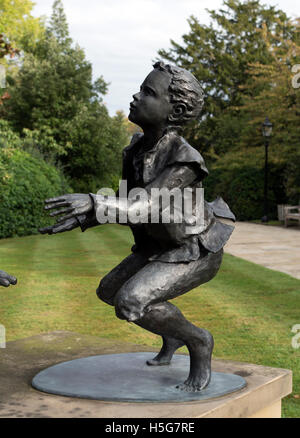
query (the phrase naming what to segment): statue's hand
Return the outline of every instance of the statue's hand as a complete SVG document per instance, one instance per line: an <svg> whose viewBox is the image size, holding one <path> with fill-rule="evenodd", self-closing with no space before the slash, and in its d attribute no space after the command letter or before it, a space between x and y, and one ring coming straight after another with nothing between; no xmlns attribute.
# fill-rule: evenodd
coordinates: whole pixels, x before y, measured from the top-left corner
<svg viewBox="0 0 300 438"><path fill-rule="evenodd" d="M80 215L89 213L93 208L93 201L89 194L68 194L54 198L48 199L45 202L45 210L51 210L61 208L50 213L52 217L64 214L65 215L58 218L57 222L62 222Z"/></svg>
<svg viewBox="0 0 300 438"><path fill-rule="evenodd" d="M48 235L60 233L67 231L69 231L79 226L79 221L75 218L71 218L63 221L59 222L52 226L49 226L44 228L40 228L38 231L42 234L50 234Z"/></svg>
<svg viewBox="0 0 300 438"><path fill-rule="evenodd" d="M6 287L10 286L11 284L14 285L18 282L17 281L16 277L12 276L8 274L4 271L0 270L0 285Z"/></svg>

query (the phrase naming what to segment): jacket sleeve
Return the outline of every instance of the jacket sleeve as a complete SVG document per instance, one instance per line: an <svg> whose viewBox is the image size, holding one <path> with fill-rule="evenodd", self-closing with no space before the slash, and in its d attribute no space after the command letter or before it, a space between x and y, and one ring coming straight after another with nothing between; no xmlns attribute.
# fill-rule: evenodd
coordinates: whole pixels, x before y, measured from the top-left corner
<svg viewBox="0 0 300 438"><path fill-rule="evenodd" d="M176 165L166 167L157 178L145 187L143 194L147 196L138 196L138 189L133 198L128 197L128 200L115 197L108 197L105 199L101 196L90 194L93 200L94 206L94 210L88 215L82 215L78 217L82 231L97 225L101 223L97 219L97 209L110 208L116 211L116 220L119 224L120 222L119 218L126 216L128 225L135 225L137 224L130 219L138 216L142 222L147 222L151 220L151 207L153 200L151 197L151 190L165 188L169 190L176 189L174 188L182 189L190 184L197 179L197 172L193 165Z"/></svg>
<svg viewBox="0 0 300 438"><path fill-rule="evenodd" d="M182 189L188 186L193 182L198 179L198 174L196 169L193 164L183 164L185 165L175 163L175 164L167 166L161 173L161 174L145 187L145 189L150 195L151 189L156 188L166 188L170 190L177 188Z"/></svg>
<svg viewBox="0 0 300 438"><path fill-rule="evenodd" d="M131 152L135 145L140 139L142 135L141 133L137 133L133 135L133 136L129 145L123 149L122 158L122 180L127 180L127 167L128 157L130 157ZM81 215L76 217L80 225L82 232L89 228L102 224L97 220L96 213L96 207L94 203L94 210L86 215ZM93 200L94 201L96 195L90 194ZM120 196L119 195L119 190L116 191L116 197Z"/></svg>

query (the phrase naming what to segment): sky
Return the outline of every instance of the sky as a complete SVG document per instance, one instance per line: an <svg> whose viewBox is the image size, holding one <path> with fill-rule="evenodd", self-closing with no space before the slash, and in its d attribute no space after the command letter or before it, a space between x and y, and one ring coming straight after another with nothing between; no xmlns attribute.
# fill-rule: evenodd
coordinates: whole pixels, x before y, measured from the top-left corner
<svg viewBox="0 0 300 438"><path fill-rule="evenodd" d="M94 79L102 75L105 81L110 83L108 93L103 98L111 116L118 110L123 110L127 116L133 93L137 92L143 80L152 69L153 61L157 58L159 49L170 49L170 39L182 44L182 35L189 31L188 18L193 14L201 24L209 24L210 20L206 9L220 9L224 0L78 0L63 0L71 37L79 46L85 50L86 58L92 63ZM279 7L292 18L300 16L299 5L299 0L266 0L261 3ZM50 17L54 0L34 0L35 5L32 14L36 16L43 16Z"/></svg>

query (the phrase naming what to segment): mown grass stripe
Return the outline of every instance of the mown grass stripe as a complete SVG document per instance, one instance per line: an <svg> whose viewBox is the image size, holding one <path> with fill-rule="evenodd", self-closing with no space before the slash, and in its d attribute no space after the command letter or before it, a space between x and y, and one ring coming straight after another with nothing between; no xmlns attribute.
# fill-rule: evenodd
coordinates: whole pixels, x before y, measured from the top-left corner
<svg viewBox="0 0 300 438"><path fill-rule="evenodd" d="M78 230L54 236L34 236L2 240L0 247L2 258L1 268L18 275L19 283L15 288L1 289L0 323L7 327L7 341L55 330L66 330L159 347L160 338L136 326L117 319L113 308L100 301L95 293L99 280L125 257L129 254L132 243L132 236L128 228L117 225L106 225L93 228L83 233ZM300 349L293 349L291 345L292 325L300 323L299 301L300 297L300 281L282 273L276 272L235 257L225 254L222 266L217 276L210 282L180 297L173 301L192 322L211 331L215 339L214 356L222 358L293 369L294 392L283 401L283 411L285 416L300 416L300 399L293 396L300 394Z"/></svg>

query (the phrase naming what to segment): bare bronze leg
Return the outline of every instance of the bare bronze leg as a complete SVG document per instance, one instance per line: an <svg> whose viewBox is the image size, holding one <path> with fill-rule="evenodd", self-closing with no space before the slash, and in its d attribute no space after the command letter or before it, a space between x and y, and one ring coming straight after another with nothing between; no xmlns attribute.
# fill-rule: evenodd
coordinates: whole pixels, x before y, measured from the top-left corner
<svg viewBox="0 0 300 438"><path fill-rule="evenodd" d="M211 357L214 343L212 335L206 330L195 326L184 318L181 312L173 305L167 301L181 295L197 286L206 282L213 278L220 266L222 258L222 252L215 253L208 253L198 260L193 262L176 264L157 262L152 262L147 264L127 281L123 285L114 297L114 304L117 317L132 322L149 331L163 337L164 343L160 353L147 363L151 365L165 365L169 363L176 349L185 344L190 352L190 372L187 380L178 386L181 390L190 391L199 391L209 384L211 373Z"/></svg>
<svg viewBox="0 0 300 438"><path fill-rule="evenodd" d="M136 324L154 333L159 334L165 337L170 337L175 334L176 339L182 339L182 342L187 345L190 355L190 370L189 375L185 382L181 383L177 387L182 390L193 392L199 391L204 388L209 384L211 376L211 357L214 344L212 335L206 330L195 326L184 318L181 312L175 306L168 302L152 305L151 310L142 317Z"/></svg>

